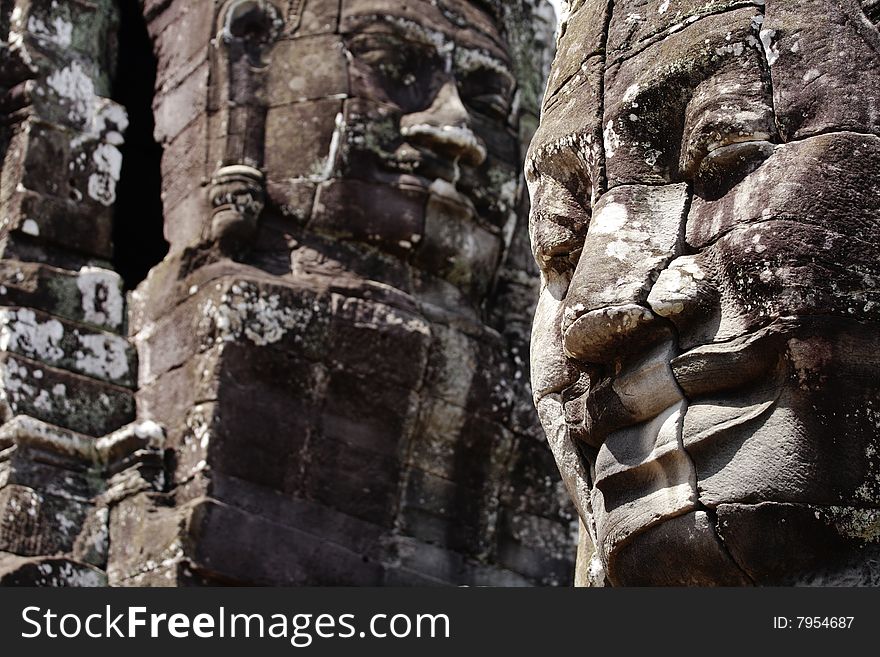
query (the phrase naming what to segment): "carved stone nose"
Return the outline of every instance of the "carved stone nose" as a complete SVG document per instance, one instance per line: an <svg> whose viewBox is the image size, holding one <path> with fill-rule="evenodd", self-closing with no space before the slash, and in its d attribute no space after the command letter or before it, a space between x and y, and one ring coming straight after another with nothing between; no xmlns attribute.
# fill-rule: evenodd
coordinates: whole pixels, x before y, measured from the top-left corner
<svg viewBox="0 0 880 657"><path fill-rule="evenodd" d="M470 124L470 116L459 95L455 81L451 79L445 82L435 97L430 107L422 111L403 116L400 123L402 135L413 143L430 149L438 154L459 159L476 167L485 161L487 152L484 142L473 133Z"/></svg>
<svg viewBox="0 0 880 657"><path fill-rule="evenodd" d="M671 261L681 253L688 194L686 184L673 184L660 186L627 185L618 187L604 194L597 204L584 243L583 250L571 282L562 321L565 350L569 356L590 364L607 364L637 353L668 335L668 325L649 308L647 298L654 282Z"/></svg>

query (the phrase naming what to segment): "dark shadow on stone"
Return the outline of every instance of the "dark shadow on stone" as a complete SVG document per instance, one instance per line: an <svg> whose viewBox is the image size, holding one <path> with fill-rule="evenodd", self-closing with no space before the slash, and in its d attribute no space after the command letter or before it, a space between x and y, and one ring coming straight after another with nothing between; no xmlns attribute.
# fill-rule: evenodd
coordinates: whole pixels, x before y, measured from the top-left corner
<svg viewBox="0 0 880 657"><path fill-rule="evenodd" d="M162 147L153 139L154 123L152 106L157 70L157 64L138 0L123 0L120 5L120 24L118 62L112 97L126 108L130 124L125 136L121 177L117 187L117 201L115 206L113 235L114 249L113 267L123 278L126 289L133 289L145 278L152 267L162 261L169 248L163 234L163 209L161 197L161 165Z"/></svg>

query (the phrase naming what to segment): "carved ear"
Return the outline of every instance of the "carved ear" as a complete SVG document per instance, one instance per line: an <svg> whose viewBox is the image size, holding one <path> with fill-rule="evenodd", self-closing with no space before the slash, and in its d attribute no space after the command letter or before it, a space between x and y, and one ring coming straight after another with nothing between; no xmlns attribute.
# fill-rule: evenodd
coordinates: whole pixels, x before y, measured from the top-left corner
<svg viewBox="0 0 880 657"><path fill-rule="evenodd" d="M229 241L233 238L244 240L253 233L263 204L264 188L263 175L259 169L264 163L265 125L267 109L265 94L270 52L281 35L284 27L283 13L276 3L268 0L229 0L222 5L216 20L217 35L212 45L212 109L223 118L218 123L220 134L212 134L218 145L216 166L221 167L215 174L211 190L213 213L209 235L209 239Z"/></svg>

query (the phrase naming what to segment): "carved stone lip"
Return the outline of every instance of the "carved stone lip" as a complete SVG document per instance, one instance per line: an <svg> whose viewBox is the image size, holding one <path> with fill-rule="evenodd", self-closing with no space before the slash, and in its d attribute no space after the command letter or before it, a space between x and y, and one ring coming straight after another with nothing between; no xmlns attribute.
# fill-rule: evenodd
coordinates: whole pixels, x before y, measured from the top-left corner
<svg viewBox="0 0 880 657"><path fill-rule="evenodd" d="M686 397L690 399L734 391L745 388L757 382L770 380L774 377L785 351L785 342L799 333L797 322L791 321L777 321L772 324L728 341L700 345L678 355L669 362L677 382Z"/></svg>
<svg viewBox="0 0 880 657"><path fill-rule="evenodd" d="M753 385L762 380L776 380L775 369L779 361L766 350L768 345L755 345L749 350L751 358L746 357L741 361L733 361L725 356L707 357L692 350L670 360L669 365L675 374L675 382L665 390L670 396L676 392L686 400L719 395L735 396L738 390L750 390ZM580 441L594 448L599 448L613 433L653 421L664 409L659 409L656 413L645 415L634 413L622 406L613 391L617 379L613 378L604 382L602 388L589 390L568 402L583 404L584 424L575 426L567 422L572 435ZM684 373L684 368L697 367ZM658 397L667 397L662 395L656 390Z"/></svg>
<svg viewBox="0 0 880 657"><path fill-rule="evenodd" d="M472 216L476 216L477 213L472 200L452 183L443 179L438 178L431 182L428 188L429 193L437 197L456 204L468 209Z"/></svg>
<svg viewBox="0 0 880 657"><path fill-rule="evenodd" d="M414 174L429 180L440 178L454 184L460 176L460 170L455 158L446 157L428 148L415 144L407 142L407 146L417 155L415 162L417 165L414 170Z"/></svg>
<svg viewBox="0 0 880 657"><path fill-rule="evenodd" d="M661 386L654 386L654 396L658 401L651 410L627 408L621 401L614 389L619 380L614 377L602 382L601 386L590 389L576 397L570 398L566 404L578 406L582 409L579 413L583 418L583 423L572 424L570 415L566 412L566 421L570 434L580 442L594 449L598 449L614 433L652 422L673 404L683 398L680 389L673 381Z"/></svg>
<svg viewBox="0 0 880 657"><path fill-rule="evenodd" d="M416 140L420 137L432 137L447 145L445 149L460 154L449 159L456 161L460 158L464 162L477 166L483 163L487 156L487 150L485 144L471 129L452 125L438 126L426 124L419 124L412 126L401 127L401 135L411 142ZM435 147L431 149L433 153L442 150Z"/></svg>
<svg viewBox="0 0 880 657"><path fill-rule="evenodd" d="M651 422L669 408L681 402L684 396L672 373L670 362L676 353L675 343L670 339L644 351L639 357L611 376L601 376L602 370L591 372L588 385L584 386L580 381L562 393L566 404L566 421L574 437L597 450L613 432Z"/></svg>
<svg viewBox="0 0 880 657"><path fill-rule="evenodd" d="M737 400L759 388L785 386L783 379L787 370L785 362L789 341L823 334L820 329L827 331L833 340L838 340L845 346L838 351L838 368L844 367L856 370L864 366L854 354L869 353L868 340L859 338L857 332L843 319L836 321L826 318L787 317L778 319L770 324L729 340L701 345L684 352L670 354L668 365L680 395L688 402L709 398ZM571 386L563 394L568 408L580 408L579 412L566 412L566 423L572 436L593 448L599 448L610 434L654 419L648 415L635 413L623 406L615 388L619 388L620 375L616 374L583 391ZM638 374L638 369L630 369L629 374ZM654 386L652 394L659 395L658 388Z"/></svg>
<svg viewBox="0 0 880 657"><path fill-rule="evenodd" d="M386 160L383 166L396 173L406 173L425 182L426 187L431 185L434 181L439 180L445 181L454 187L462 199L467 199L467 204L473 205L474 199L457 187L464 172L478 180L478 187L491 188L491 183L486 175L480 173L480 169L454 157L449 157L426 147L407 142L405 146L414 156L414 160L396 162L392 160Z"/></svg>

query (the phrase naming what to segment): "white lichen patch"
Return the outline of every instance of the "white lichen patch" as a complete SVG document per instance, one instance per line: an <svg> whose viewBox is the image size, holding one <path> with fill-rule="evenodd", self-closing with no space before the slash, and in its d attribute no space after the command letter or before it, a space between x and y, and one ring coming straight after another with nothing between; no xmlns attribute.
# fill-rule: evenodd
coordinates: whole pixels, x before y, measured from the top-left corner
<svg viewBox="0 0 880 657"><path fill-rule="evenodd" d="M66 536L71 537L74 535L79 528L79 523L64 513L60 512L55 514L54 521L55 519L55 526L60 532Z"/></svg>
<svg viewBox="0 0 880 657"><path fill-rule="evenodd" d="M624 93L622 99L623 103L632 103L638 96L640 92L640 86L638 83L634 83L627 88Z"/></svg>
<svg viewBox="0 0 880 657"><path fill-rule="evenodd" d="M715 52L719 55L731 54L737 57L742 55L745 50L745 44L742 42L735 42L726 44L717 48Z"/></svg>
<svg viewBox="0 0 880 657"><path fill-rule="evenodd" d="M66 390L59 391L56 386L51 392L44 389L35 378L30 370L16 360L9 358L0 369L0 400L6 403L13 414L26 413L31 409L47 414L53 413L57 405L66 410L69 406L65 397Z"/></svg>
<svg viewBox="0 0 880 657"><path fill-rule="evenodd" d="M49 573L44 573L48 578L44 582L45 586L55 588L63 587L84 588L97 588L107 586L106 576L98 570L89 569L82 566L76 567L68 562L64 562L53 570L51 564L41 564L41 568L46 567L49 569ZM51 579L47 576L51 574Z"/></svg>
<svg viewBox="0 0 880 657"><path fill-rule="evenodd" d="M20 6L16 6L10 16L9 33L6 42L10 52L15 52L22 61L28 64L33 63L24 42L25 28L23 17L23 12Z"/></svg>
<svg viewBox="0 0 880 657"><path fill-rule="evenodd" d="M79 62L73 61L67 66L59 70L54 71L46 80L47 85L69 106L70 118L77 123L90 123L93 115L96 96L94 82Z"/></svg>
<svg viewBox="0 0 880 657"><path fill-rule="evenodd" d="M106 326L112 329L119 329L123 324L124 303L121 280L118 274L109 270L93 267L82 267L79 272L77 279L77 284L81 297L81 306L84 321L100 326Z"/></svg>
<svg viewBox="0 0 880 657"><path fill-rule="evenodd" d="M37 320L35 312L29 309L11 310L5 309L0 312L0 351L13 351L22 355L51 364L60 360L64 357L64 351L60 345L64 336L64 328L60 321L52 319L42 322Z"/></svg>
<svg viewBox="0 0 880 657"><path fill-rule="evenodd" d="M814 512L816 517L824 521L836 530L840 536L850 539L855 539L870 543L880 542L880 509L866 509L842 506L830 506L828 507L817 507Z"/></svg>
<svg viewBox="0 0 880 657"><path fill-rule="evenodd" d="M265 294L252 284L242 282L232 286L230 293L223 295L218 302L209 299L202 306L202 314L213 327L214 342L218 344L237 341L244 338L258 346L267 346L281 341L290 330L306 327L315 313L310 307L294 307L285 305L278 294ZM296 335L295 340L301 340L301 335Z"/></svg>
<svg viewBox="0 0 880 657"><path fill-rule="evenodd" d="M28 20L27 25L27 30L36 38L41 41L47 42L62 48L68 48L72 44L73 30L73 24L59 16L57 16L52 20L48 24L37 16L31 15Z"/></svg>
<svg viewBox="0 0 880 657"><path fill-rule="evenodd" d="M122 106L108 99L97 97L94 112L89 128L89 133L94 136L104 135L104 140L109 144L120 146L123 142L123 135L129 124L127 113Z"/></svg>
<svg viewBox="0 0 880 657"><path fill-rule="evenodd" d="M590 226L590 233L594 235L605 234L614 234L623 229L627 222L628 216L628 212L625 205L613 201L613 196L607 195L608 202L601 209L594 218Z"/></svg>
<svg viewBox="0 0 880 657"><path fill-rule="evenodd" d="M759 35L764 51L767 62L771 66L775 64L779 57L779 51L773 41L777 31L770 29L761 29Z"/></svg>
<svg viewBox="0 0 880 657"><path fill-rule="evenodd" d="M604 143L606 156L609 158L613 157L620 146L621 142L619 135L614 131L614 124L613 120L608 122L603 132Z"/></svg>
<svg viewBox="0 0 880 657"><path fill-rule="evenodd" d="M137 437L160 445L165 437L165 433L161 425L151 420L147 420L139 423L134 426L134 432Z"/></svg>
<svg viewBox="0 0 880 657"><path fill-rule="evenodd" d="M805 84L809 84L819 78L821 74L818 70L814 68L809 68L804 74L802 78Z"/></svg>
<svg viewBox="0 0 880 657"><path fill-rule="evenodd" d="M0 311L0 350L10 351L44 363L97 378L118 381L125 378L129 374L128 343L123 337L111 334L84 334L75 329L65 331L65 325L53 318L41 320L29 309ZM37 401L45 409L48 403L48 398L39 397ZM34 379L43 379L43 372L36 369L33 373Z"/></svg>
<svg viewBox="0 0 880 657"><path fill-rule="evenodd" d="M786 357L796 374L800 386L804 389L820 390L830 371L834 360L834 356L830 345L820 340L802 340L793 338L788 341Z"/></svg>
<svg viewBox="0 0 880 657"><path fill-rule="evenodd" d="M638 256L641 251L639 246L625 240L617 240L606 245L605 255L622 262L627 262L634 255Z"/></svg>
<svg viewBox="0 0 880 657"><path fill-rule="evenodd" d="M65 67L54 71L45 79L45 86L37 86L36 94L44 96L58 96L54 104L67 111L67 121L80 130L71 138L70 149L73 155L69 166L72 172L77 171L88 175L87 192L90 198L110 207L115 201L115 189L121 173L122 155L118 147L124 143L123 134L129 124L125 108L110 100L97 95L95 82L90 73L82 64L75 60ZM84 193L80 190L72 188L71 193L78 197Z"/></svg>
<svg viewBox="0 0 880 657"><path fill-rule="evenodd" d="M120 178L122 165L122 154L116 145L105 143L97 146L92 155L92 162L94 166L94 172L90 176L88 182L88 193L91 198L108 207L114 205L116 198L116 185Z"/></svg>
<svg viewBox="0 0 880 657"><path fill-rule="evenodd" d="M40 231L39 226L35 220L31 219L26 219L23 223L21 229L23 233L33 236L37 237L40 235Z"/></svg>
<svg viewBox="0 0 880 657"><path fill-rule="evenodd" d="M208 421L204 413L204 407L197 407L194 414L187 419L187 426L192 434L193 442L192 449L195 451L199 449L203 452L207 449L210 443L211 436Z"/></svg>
<svg viewBox="0 0 880 657"><path fill-rule="evenodd" d="M74 368L80 372L97 378L117 381L129 375L128 349L129 345L124 338L108 334L90 334L84 335L76 334L79 348L74 354Z"/></svg>
<svg viewBox="0 0 880 657"><path fill-rule="evenodd" d="M761 243L762 235L760 234L755 234L752 239L752 247L756 253L761 253L765 251L767 247Z"/></svg>

